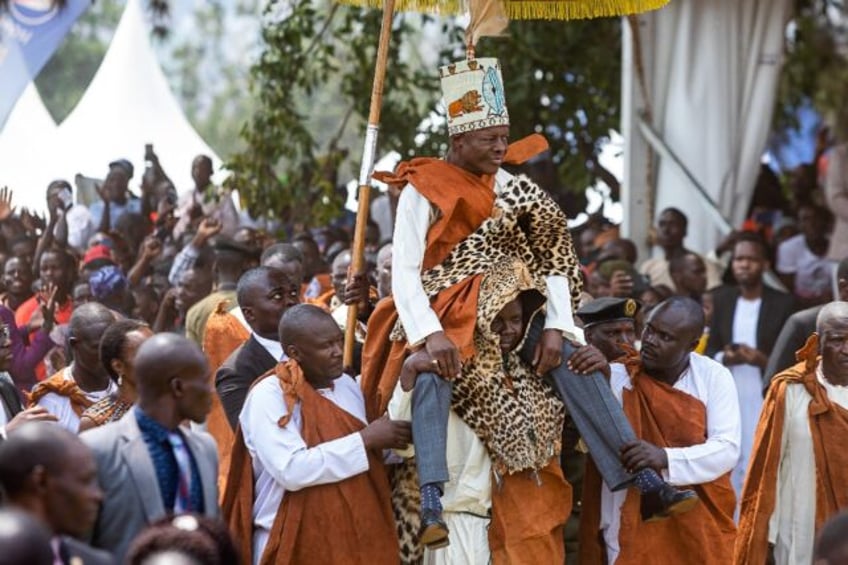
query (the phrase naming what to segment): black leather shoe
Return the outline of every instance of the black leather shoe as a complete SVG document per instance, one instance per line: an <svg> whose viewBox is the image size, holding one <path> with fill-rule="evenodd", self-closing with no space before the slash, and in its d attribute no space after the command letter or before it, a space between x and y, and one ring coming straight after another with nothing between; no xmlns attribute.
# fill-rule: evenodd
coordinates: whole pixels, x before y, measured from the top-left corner
<svg viewBox="0 0 848 565"><path fill-rule="evenodd" d="M430 549L438 549L449 545L449 531L444 521L440 512L434 509L424 508L421 512L421 526L419 538L420 543Z"/></svg>
<svg viewBox="0 0 848 565"><path fill-rule="evenodd" d="M646 522L650 522L662 520L674 515L684 513L694 508L699 499L695 491L691 489L678 489L669 485L665 485L658 493L643 494L641 498L641 503L640 507L642 520Z"/></svg>

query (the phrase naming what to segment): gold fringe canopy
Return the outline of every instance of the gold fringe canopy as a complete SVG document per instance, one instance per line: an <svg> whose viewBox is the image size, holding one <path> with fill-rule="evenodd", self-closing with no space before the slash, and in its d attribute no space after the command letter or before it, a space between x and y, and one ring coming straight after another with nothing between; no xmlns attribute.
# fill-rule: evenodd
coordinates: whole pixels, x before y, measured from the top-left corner
<svg viewBox="0 0 848 565"><path fill-rule="evenodd" d="M620 16L640 13L658 9L667 4L670 0L504 0L507 18L518 20L570 20ZM468 8L467 2L462 0L396 0L395 7L396 11L403 11L451 15L465 13ZM339 0L343 4L382 9L382 0Z"/></svg>

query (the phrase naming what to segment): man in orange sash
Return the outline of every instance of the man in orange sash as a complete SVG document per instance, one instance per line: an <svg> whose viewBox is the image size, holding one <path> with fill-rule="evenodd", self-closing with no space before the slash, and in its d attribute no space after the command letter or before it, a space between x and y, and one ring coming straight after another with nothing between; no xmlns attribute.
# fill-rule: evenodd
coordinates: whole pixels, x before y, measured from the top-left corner
<svg viewBox="0 0 848 565"><path fill-rule="evenodd" d="M812 563L815 534L829 518L848 506L848 460L843 445L848 429L848 302L833 302L823 307L817 318L816 332L798 353L798 364L778 374L773 380L761 414L743 491L740 523L735 562L741 564L764 564L771 553L776 564Z"/></svg>
<svg viewBox="0 0 848 565"><path fill-rule="evenodd" d="M605 563L621 565L636 564L697 563L721 565L730 562L735 536L733 517L735 501L729 475L739 456L740 434L740 415L733 380L726 368L708 358L693 353L704 325L702 308L690 298L672 297L656 307L646 321L640 354L631 353L623 362L610 365L610 385L639 439L625 444L621 451L621 461L630 472L650 467L675 486L691 486L697 493L699 502L689 511L658 520L650 506L657 502L633 489L611 493L591 464L587 470L581 526L580 563L586 565ZM572 355L570 365L581 373L585 348Z"/></svg>
<svg viewBox="0 0 848 565"><path fill-rule="evenodd" d="M280 341L289 360L277 365L276 369L251 389L242 412L224 498L224 514L236 539L240 542L245 563L279 564L324 563L381 565L399 562L398 540L391 505L389 484L382 461L382 449L404 447L411 439L409 424L381 418L367 425L362 391L354 379L343 373L343 334L331 316L314 305L298 305L287 310L280 323Z"/></svg>
<svg viewBox="0 0 848 565"><path fill-rule="evenodd" d="M462 365L476 359L474 336L483 271L503 257L525 260L532 275L540 279L548 301L543 336L535 351L534 369L542 375L561 361L563 332L574 332L573 307L580 295L581 279L564 214L546 193L526 177L511 175L500 167L505 163L519 164L548 149L542 136L532 136L508 146L509 124L498 60L481 58L458 62L440 69L445 103L464 100L449 117L450 149L445 159L420 158L401 164L394 174L380 177L401 193L397 213L392 272L393 299L385 299L372 313L363 353L363 385L370 418L383 414L394 391L407 348L424 348L433 360L432 372L422 374L415 383L416 414L448 414L441 404L450 398L448 379L460 374ZM447 530L441 518L441 496L449 478L445 456L445 437L431 434L432 448L426 451L442 456L425 467L426 457L415 458L422 494L422 532L433 526ZM423 440L427 425L415 430L416 441ZM445 430L445 425L428 427Z"/></svg>
<svg viewBox="0 0 848 565"><path fill-rule="evenodd" d="M80 417L85 409L102 399L117 392L117 385L109 376L99 359L98 348L101 336L108 326L116 320L115 313L99 303L88 303L76 309L70 318L68 343L73 359L70 365L34 387L29 397L30 406L40 405L57 418L59 425L74 433L78 432Z"/></svg>

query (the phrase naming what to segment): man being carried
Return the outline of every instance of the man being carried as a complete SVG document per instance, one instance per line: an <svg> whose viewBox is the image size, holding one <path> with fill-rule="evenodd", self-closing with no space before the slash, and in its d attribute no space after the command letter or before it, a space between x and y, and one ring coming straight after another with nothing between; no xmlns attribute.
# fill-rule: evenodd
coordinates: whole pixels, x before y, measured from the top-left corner
<svg viewBox="0 0 848 565"><path fill-rule="evenodd" d="M400 165L394 174L376 176L401 191L398 207L392 280L393 298L382 301L371 316L363 356L363 385L370 418L384 413L400 374L407 346L424 347L433 359L433 371L448 379L460 374L461 364L475 362L474 334L483 272L503 258L520 259L540 283L547 298L547 311L525 345L525 359L540 376L561 364L563 357L563 332L574 334L572 311L581 294L581 277L564 214L549 195L527 177L510 175L500 167L505 163L521 163L548 148L542 136L531 136L508 147L509 124L498 62L494 59L472 59L441 68L444 96L449 108L450 149L445 159L420 158ZM633 485L635 478L621 470L617 455L619 438L633 435L601 376L589 380L577 376L575 385L569 384L569 375L559 375L557 389L562 394L589 381L591 389L577 403L606 394L606 416L595 424L597 438L610 428L614 437L605 441L616 454L608 466L619 472L604 474L619 489ZM437 502L448 474L443 468L429 480L419 468L422 500ZM639 487L659 491L664 485L661 478L649 469ZM418 379L415 387L429 383L435 387L450 386L444 379ZM447 393L420 395L436 404L451 395ZM670 506L679 502L675 492L663 499ZM437 503L427 515L438 517ZM589 413L577 426L592 419ZM480 88L492 96L481 97Z"/></svg>
<svg viewBox="0 0 848 565"><path fill-rule="evenodd" d="M776 564L812 563L815 533L827 519L848 506L848 464L843 445L848 427L848 302L833 302L823 307L817 318L816 331L798 355L798 364L778 374L773 380L760 418L742 497L739 538L735 562L741 564L765 563L770 552Z"/></svg>
<svg viewBox="0 0 848 565"><path fill-rule="evenodd" d="M620 364L610 365L610 388L621 404L639 439L626 443L620 453L621 462L630 472L648 468L663 475L673 485L692 485L702 502L689 512L658 521L656 513L646 510L654 501L652 495L641 495L635 490L612 492L603 484L593 465L587 469L581 528L581 564L592 565L606 562L618 565L637 564L688 563L697 557L699 563L720 565L730 562L735 535L733 519L735 499L730 483L730 473L739 457L740 419L737 398L732 378L726 368L705 357L692 353L703 327L702 308L690 298L672 297L656 307L646 320L640 354L633 353ZM593 351L589 347L576 351L568 363L578 372L598 368L586 359Z"/></svg>
<svg viewBox="0 0 848 565"><path fill-rule="evenodd" d="M396 390L389 407L392 417L412 419L415 459L420 485L431 484L433 476L443 477L444 493L442 500L422 500L420 543L431 550L448 545L447 525L456 531L449 549L430 557L437 563L539 562L563 562L562 529L570 508L570 489L563 478L558 459L563 425L563 406L550 387L535 375L531 366L519 357L517 349L525 335L527 321L545 301L536 287L544 288L544 281L534 281L521 261L496 262L482 279L480 291L487 299L479 302L474 341L477 352L473 363L464 365L460 374L448 383L433 373L433 358L423 349L406 358L400 380L402 392ZM431 410L433 403L427 396L438 397L438 411ZM443 523L441 515L434 516L444 503L446 517ZM425 487L422 496L433 496ZM496 485L489 479L494 471ZM402 521L414 522L406 516Z"/></svg>
<svg viewBox="0 0 848 565"><path fill-rule="evenodd" d="M242 556L246 563L396 563L398 559L397 535L390 500L390 489L382 461L382 449L405 447L410 440L410 424L381 418L367 425L365 418L365 402L359 386L353 378L343 373L343 334L331 316L314 305L296 305L285 312L280 323L280 340L288 359L252 388L243 407L224 499L224 514L236 539L241 542Z"/></svg>

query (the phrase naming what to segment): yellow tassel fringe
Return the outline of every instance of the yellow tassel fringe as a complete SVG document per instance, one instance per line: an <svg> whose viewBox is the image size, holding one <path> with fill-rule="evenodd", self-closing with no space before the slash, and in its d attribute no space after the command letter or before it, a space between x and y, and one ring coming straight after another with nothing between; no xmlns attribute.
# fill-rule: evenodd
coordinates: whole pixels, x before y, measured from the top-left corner
<svg viewBox="0 0 848 565"><path fill-rule="evenodd" d="M508 18L516 20L570 20L620 16L645 12L661 8L670 0L505 0ZM396 11L419 12L447 15L461 14L466 10L465 3L459 0L395 0ZM343 4L379 9L383 7L382 0L338 0Z"/></svg>

